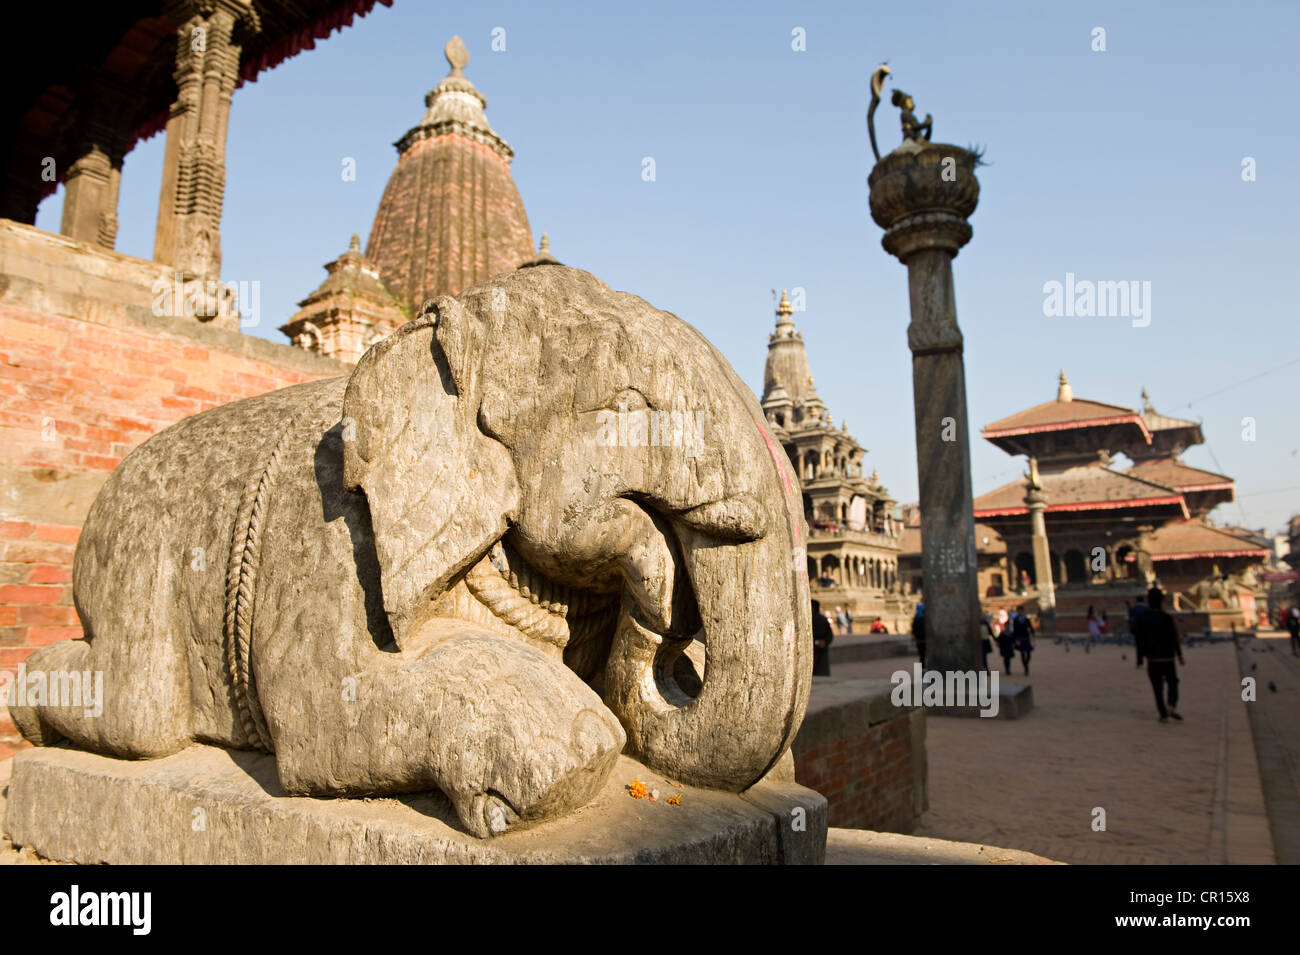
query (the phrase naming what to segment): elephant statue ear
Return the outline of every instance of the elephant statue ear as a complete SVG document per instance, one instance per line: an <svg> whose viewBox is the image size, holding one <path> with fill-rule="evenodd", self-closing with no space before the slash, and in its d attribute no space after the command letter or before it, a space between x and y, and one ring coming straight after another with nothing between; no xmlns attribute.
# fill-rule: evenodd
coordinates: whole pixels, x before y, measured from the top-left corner
<svg viewBox="0 0 1300 955"><path fill-rule="evenodd" d="M384 606L399 646L410 627L418 625L455 576L481 557L504 533L517 512L519 494L510 453L504 445L482 433L477 424L482 368L489 327L451 298L443 297L363 356L349 379L344 398L344 483L350 489L362 489L367 499L381 576Z"/></svg>

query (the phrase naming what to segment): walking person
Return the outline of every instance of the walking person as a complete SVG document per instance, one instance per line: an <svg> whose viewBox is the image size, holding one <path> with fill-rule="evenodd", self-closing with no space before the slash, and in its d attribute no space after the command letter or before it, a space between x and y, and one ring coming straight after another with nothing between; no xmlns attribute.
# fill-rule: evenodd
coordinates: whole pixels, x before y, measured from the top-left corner
<svg viewBox="0 0 1300 955"><path fill-rule="evenodd" d="M848 631L848 622L844 606L837 606L836 611L836 623L840 633L845 635Z"/></svg>
<svg viewBox="0 0 1300 955"><path fill-rule="evenodd" d="M1012 663L1015 653L1015 636L1013 624L1016 615L1010 614L996 636L996 640L1000 654L1003 659L1006 675L1012 675Z"/></svg>
<svg viewBox="0 0 1300 955"><path fill-rule="evenodd" d="M916 645L920 663L923 669L925 665L926 638L924 614L924 603L918 603L912 623L911 632Z"/></svg>
<svg viewBox="0 0 1300 955"><path fill-rule="evenodd" d="M981 637L982 665L982 669L988 670L988 659L993 647L992 639L995 635L993 620L991 616L988 612L983 612L981 619L981 624L984 632Z"/></svg>
<svg viewBox="0 0 1300 955"><path fill-rule="evenodd" d="M815 599L811 600L812 609L812 622L814 645L813 676L830 676L829 647L834 638L833 630L827 618L821 611L819 602Z"/></svg>
<svg viewBox="0 0 1300 955"><path fill-rule="evenodd" d="M1293 606L1290 611L1286 616L1286 626L1290 636L1290 641L1292 649L1294 655L1300 656L1300 608Z"/></svg>
<svg viewBox="0 0 1300 955"><path fill-rule="evenodd" d="M849 608L846 608L844 613L846 622L846 634L851 635L853 634L853 616Z"/></svg>
<svg viewBox="0 0 1300 955"><path fill-rule="evenodd" d="M1093 644L1097 641L1101 634L1101 624L1094 612L1094 608L1090 605L1087 611L1087 621L1088 635L1087 642L1085 646L1085 652L1090 653Z"/></svg>
<svg viewBox="0 0 1300 955"><path fill-rule="evenodd" d="M1029 676L1029 661L1033 650L1032 637L1034 633L1034 628L1022 608L1016 608L1013 629L1015 641L1015 647L1019 652L1025 675Z"/></svg>
<svg viewBox="0 0 1300 955"><path fill-rule="evenodd" d="M1144 657L1147 661L1148 675L1155 694L1160 723L1167 723L1170 717L1178 721L1183 720L1176 708L1178 700L1178 679L1175 661L1184 666L1180 634L1173 618L1162 609L1164 594L1158 587L1152 587L1147 594L1148 609L1139 618L1135 635L1137 666L1141 667Z"/></svg>
<svg viewBox="0 0 1300 955"><path fill-rule="evenodd" d="M1128 608L1127 615L1127 622L1130 635L1136 639L1139 620L1149 609L1146 604L1144 596L1139 596L1136 600L1133 605Z"/></svg>

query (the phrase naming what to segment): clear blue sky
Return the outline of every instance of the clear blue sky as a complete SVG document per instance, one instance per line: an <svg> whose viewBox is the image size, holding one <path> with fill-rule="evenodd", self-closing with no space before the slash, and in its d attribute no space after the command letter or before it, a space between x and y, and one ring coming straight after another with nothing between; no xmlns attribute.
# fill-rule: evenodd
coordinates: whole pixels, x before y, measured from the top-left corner
<svg viewBox="0 0 1300 955"><path fill-rule="evenodd" d="M1300 345L1296 332L1300 141L1297 125L1299 4L1288 3L735 3L553 4L396 0L234 93L222 238L224 279L261 281L261 335L283 342L276 328L324 277L321 265L343 251L353 231L365 238L396 154L391 144L423 115L423 96L446 72L443 43L458 32L472 53L467 73L487 99L489 120L517 151L513 168L535 235L549 231L555 255L684 318L714 340L752 387L760 387L775 287L806 288L808 310L797 315L822 398L868 450L867 461L901 502L916 496L905 268L883 251L867 210L866 178L872 162L864 121L870 70L888 58L898 85L935 117L935 140L987 147L973 241L954 262L959 316L964 333L976 495L1014 478L1024 466L977 437L981 425L1055 396L1057 371L1064 366L1078 396L1136 407L1144 385L1161 412L1203 420L1208 444L1188 453L1188 462L1236 477L1240 503L1219 508L1215 519L1275 529L1300 508ZM1152 321L1143 329L1122 318L1046 318L1042 285L1068 272L1082 279L1151 281ZM124 166L118 249L151 256L164 138L138 145ZM883 147L898 142L897 111L884 103L876 119ZM62 192L44 203L37 224L57 231ZM1243 157L1256 159L1257 181L1242 182ZM1105 28L1107 52L1092 52L1092 30ZM357 180L341 180L343 158L356 158ZM505 28L506 51L490 51L494 27ZM657 181L640 178L645 156L656 159ZM792 50L794 28L805 30L806 51ZM1255 419L1256 441L1242 440L1246 417Z"/></svg>

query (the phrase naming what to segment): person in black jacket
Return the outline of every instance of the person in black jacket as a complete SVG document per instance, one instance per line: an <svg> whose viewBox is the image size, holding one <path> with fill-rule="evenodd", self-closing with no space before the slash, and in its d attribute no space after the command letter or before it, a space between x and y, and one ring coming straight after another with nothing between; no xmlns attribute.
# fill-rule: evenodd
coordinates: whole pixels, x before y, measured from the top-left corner
<svg viewBox="0 0 1300 955"><path fill-rule="evenodd" d="M811 600L812 609L812 627L814 647L813 676L830 676L829 647L834 638L833 628L821 610L819 601L815 599Z"/></svg>
<svg viewBox="0 0 1300 955"><path fill-rule="evenodd" d="M1012 664L1015 654L1015 646L1016 638L1014 630L1014 622L1018 611L1014 611L1009 616L1006 624L996 638L997 645L1004 664L1006 675L1012 675Z"/></svg>
<svg viewBox="0 0 1300 955"><path fill-rule="evenodd" d="M1179 722L1182 718L1175 708L1178 701L1178 677L1174 660L1185 666L1181 648L1181 641L1177 626L1172 617L1162 609L1163 593L1159 588L1153 587L1148 591L1147 610L1136 618L1134 635L1138 668L1147 659L1149 678L1155 694L1160 723L1166 723L1171 716ZM1167 684L1167 706L1164 688Z"/></svg>
<svg viewBox="0 0 1300 955"><path fill-rule="evenodd" d="M1032 637L1034 636L1034 629L1028 617L1024 612L1023 608L1017 608L1014 615L1013 631L1015 639L1015 648L1019 651L1025 675L1028 676L1030 659L1033 649ZM1008 674L1010 669L1008 660Z"/></svg>

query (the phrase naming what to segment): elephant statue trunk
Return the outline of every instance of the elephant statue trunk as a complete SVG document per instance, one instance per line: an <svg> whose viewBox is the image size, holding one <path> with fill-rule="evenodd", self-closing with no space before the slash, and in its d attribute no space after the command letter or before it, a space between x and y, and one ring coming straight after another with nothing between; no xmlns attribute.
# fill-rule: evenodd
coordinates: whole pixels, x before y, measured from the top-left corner
<svg viewBox="0 0 1300 955"><path fill-rule="evenodd" d="M662 635L646 625L633 601L625 599L605 671L604 699L628 732L628 750L654 768L674 778L710 788L743 790L763 777L792 743L806 704L810 654L800 653L799 628L810 625L799 617L791 549L783 544L779 530L767 539L724 546L701 533L689 529L679 534L685 566L698 600L705 650L705 669L694 697L681 688L678 674L691 639ZM758 586L767 591L763 600L753 599Z"/></svg>

